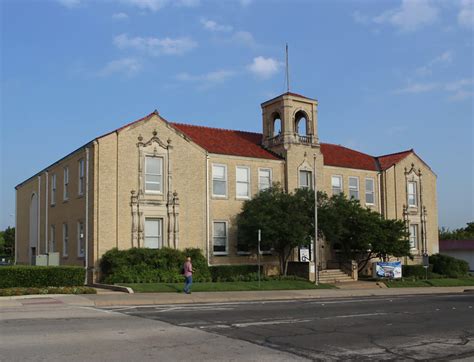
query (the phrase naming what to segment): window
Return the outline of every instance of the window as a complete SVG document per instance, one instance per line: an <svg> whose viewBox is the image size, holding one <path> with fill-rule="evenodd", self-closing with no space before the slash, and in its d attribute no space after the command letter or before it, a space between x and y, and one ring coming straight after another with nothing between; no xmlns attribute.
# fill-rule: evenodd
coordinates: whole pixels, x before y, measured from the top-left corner
<svg viewBox="0 0 474 362"><path fill-rule="evenodd" d="M144 247L148 248L157 249L162 247L162 218L145 218L145 232Z"/></svg>
<svg viewBox="0 0 474 362"><path fill-rule="evenodd" d="M223 221L215 221L213 224L213 249L214 255L227 255L227 222Z"/></svg>
<svg viewBox="0 0 474 362"><path fill-rule="evenodd" d="M349 177L349 198L352 198L359 199L359 178L357 177Z"/></svg>
<svg viewBox="0 0 474 362"><path fill-rule="evenodd" d="M69 188L68 190L69 182L69 171L68 167L64 167L63 172L63 200L68 200L69 196Z"/></svg>
<svg viewBox="0 0 474 362"><path fill-rule="evenodd" d="M411 249L417 249L418 245L418 225L414 224L409 226L409 240Z"/></svg>
<svg viewBox="0 0 474 362"><path fill-rule="evenodd" d="M55 225L51 225L50 228L50 236L49 251L50 253L55 252L56 248L56 243L55 230Z"/></svg>
<svg viewBox="0 0 474 362"><path fill-rule="evenodd" d="M162 193L163 191L162 173L163 169L163 160L161 157L145 156L145 192L150 193Z"/></svg>
<svg viewBox="0 0 474 362"><path fill-rule="evenodd" d="M84 239L85 241L84 228L84 223L79 221L77 224L77 243L78 253L78 257L84 257L85 253L85 244Z"/></svg>
<svg viewBox="0 0 474 362"><path fill-rule="evenodd" d="M78 162L78 195L83 195L84 193L84 159L80 159Z"/></svg>
<svg viewBox="0 0 474 362"><path fill-rule="evenodd" d="M271 169L259 169L259 190L264 190L270 188L272 183L272 174Z"/></svg>
<svg viewBox="0 0 474 362"><path fill-rule="evenodd" d="M236 197L239 198L250 198L250 169L247 167L237 167L236 170Z"/></svg>
<svg viewBox="0 0 474 362"><path fill-rule="evenodd" d="M413 182L408 182L408 206L411 207L416 207L417 205L417 186L416 182L412 181Z"/></svg>
<svg viewBox="0 0 474 362"><path fill-rule="evenodd" d="M62 228L63 242L62 255L64 256L68 256L68 247L69 247L68 243L69 239L68 230L68 225L67 223L63 223Z"/></svg>
<svg viewBox="0 0 474 362"><path fill-rule="evenodd" d="M312 189L312 172L310 171L300 170L299 173L299 187L301 188L305 188Z"/></svg>
<svg viewBox="0 0 474 362"><path fill-rule="evenodd" d="M55 205L56 201L56 174L53 174L51 177L51 205Z"/></svg>
<svg viewBox="0 0 474 362"><path fill-rule="evenodd" d="M365 190L366 204L375 204L375 188L374 179L372 178L366 178L365 181Z"/></svg>
<svg viewBox="0 0 474 362"><path fill-rule="evenodd" d="M342 177L337 175L331 177L332 191L333 195L341 194L343 191Z"/></svg>
<svg viewBox="0 0 474 362"><path fill-rule="evenodd" d="M213 196L222 197L226 197L227 195L227 169L225 165L214 165L213 164L212 169L213 190L212 192Z"/></svg>

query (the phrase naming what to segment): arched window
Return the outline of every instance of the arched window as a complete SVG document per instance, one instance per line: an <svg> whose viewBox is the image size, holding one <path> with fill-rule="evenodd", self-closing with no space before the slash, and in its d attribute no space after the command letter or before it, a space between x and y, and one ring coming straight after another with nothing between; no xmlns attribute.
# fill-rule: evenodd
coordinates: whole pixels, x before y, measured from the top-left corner
<svg viewBox="0 0 474 362"><path fill-rule="evenodd" d="M273 116L273 135L271 136L275 137L281 134L281 128L282 124L280 116L277 112Z"/></svg>
<svg viewBox="0 0 474 362"><path fill-rule="evenodd" d="M295 132L296 134L305 136L308 135L307 124L307 114L302 111L298 111L295 115Z"/></svg>

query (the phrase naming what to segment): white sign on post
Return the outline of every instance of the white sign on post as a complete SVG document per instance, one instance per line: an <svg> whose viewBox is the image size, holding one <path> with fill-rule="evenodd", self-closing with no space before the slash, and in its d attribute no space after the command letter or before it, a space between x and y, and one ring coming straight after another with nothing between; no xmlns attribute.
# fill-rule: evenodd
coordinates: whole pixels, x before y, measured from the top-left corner
<svg viewBox="0 0 474 362"><path fill-rule="evenodd" d="M303 262L309 262L310 260L310 255L309 248L305 247L301 247L299 250L300 256L300 261Z"/></svg>

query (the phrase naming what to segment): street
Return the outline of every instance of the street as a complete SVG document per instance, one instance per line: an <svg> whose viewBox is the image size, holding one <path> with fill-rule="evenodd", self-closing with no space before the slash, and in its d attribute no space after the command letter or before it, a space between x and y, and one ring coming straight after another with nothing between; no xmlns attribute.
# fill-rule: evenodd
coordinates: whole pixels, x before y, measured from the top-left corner
<svg viewBox="0 0 474 362"><path fill-rule="evenodd" d="M23 307L0 309L0 361L56 361L67 360L112 361L149 360L172 361L184 359L226 361L351 360L355 359L396 360L469 360L474 358L474 293L460 294L385 296L313 299L293 301L267 301L134 306L97 307L56 304L53 299L32 300Z"/></svg>

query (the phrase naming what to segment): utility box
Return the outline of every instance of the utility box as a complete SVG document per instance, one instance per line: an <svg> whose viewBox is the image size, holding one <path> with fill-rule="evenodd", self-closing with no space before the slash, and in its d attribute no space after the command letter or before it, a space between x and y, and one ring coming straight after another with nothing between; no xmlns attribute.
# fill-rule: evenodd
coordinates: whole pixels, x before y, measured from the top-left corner
<svg viewBox="0 0 474 362"><path fill-rule="evenodd" d="M49 253L48 254L48 266L59 266L59 252L51 252Z"/></svg>
<svg viewBox="0 0 474 362"><path fill-rule="evenodd" d="M47 266L48 264L48 255L43 254L41 255L37 255L35 258L35 265L38 266Z"/></svg>

